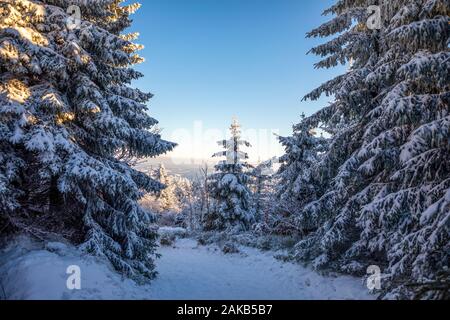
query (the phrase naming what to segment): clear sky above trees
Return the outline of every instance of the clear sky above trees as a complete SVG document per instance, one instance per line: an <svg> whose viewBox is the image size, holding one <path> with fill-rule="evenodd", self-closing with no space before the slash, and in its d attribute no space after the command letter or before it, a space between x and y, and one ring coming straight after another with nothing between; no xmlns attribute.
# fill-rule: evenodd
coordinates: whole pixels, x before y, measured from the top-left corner
<svg viewBox="0 0 450 320"><path fill-rule="evenodd" d="M237 116L245 129L274 129L283 135L290 135L292 124L297 123L302 112L311 114L327 102L327 98L317 102L300 102L304 95L334 75L343 72L343 68L328 70L314 70L313 64L318 58L305 54L320 40L304 38L306 33L329 18L320 16L324 9L330 6L333 1L299 0L228 0L224 1L204 0L153 0L143 2L143 6L133 17L135 22L132 29L141 33L139 43L146 45L142 54L147 61L137 68L146 75L135 85L155 94L150 106L151 115L160 120L164 138L173 139L175 133L183 129L193 133L194 121L203 121L203 130L218 129L225 133L233 116ZM181 144L173 156L190 156L197 151L186 141L177 141ZM269 132L267 138L261 138L255 143L263 145L259 149L264 148L264 144L277 143Z"/></svg>

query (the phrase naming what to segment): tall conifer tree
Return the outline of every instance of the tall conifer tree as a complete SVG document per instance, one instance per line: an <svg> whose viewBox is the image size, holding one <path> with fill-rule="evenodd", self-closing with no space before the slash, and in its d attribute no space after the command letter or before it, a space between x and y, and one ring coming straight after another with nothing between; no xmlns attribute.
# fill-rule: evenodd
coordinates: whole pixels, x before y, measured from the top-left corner
<svg viewBox="0 0 450 320"><path fill-rule="evenodd" d="M218 144L226 150L216 153L213 157L224 157L227 159L219 162L215 167L216 172L209 177L211 197L215 200L214 208L205 217L204 225L207 230L216 229L231 229L239 231L248 229L255 219L255 213L252 207L252 196L248 186L250 178L246 170L252 167L244 160L248 159L248 154L240 150L243 147L250 147L250 143L241 138L241 126L235 118L230 128L231 136L228 140L219 141Z"/></svg>
<svg viewBox="0 0 450 320"><path fill-rule="evenodd" d="M299 222L308 221L309 235L297 245L297 258L312 259L316 267L329 267L343 271L364 274L369 263L379 265L383 272L383 297L398 298L448 298L449 283L450 221L450 153L449 74L450 64L449 37L449 0L391 0L387 1L341 0L324 12L333 15L330 21L309 33L309 37L334 37L329 41L312 49L312 53L325 58L316 64L316 68L327 68L351 62L350 71L327 82L306 96L305 99L315 100L324 94L336 98L334 102L303 122L301 126L322 127L332 133L331 143L314 174L321 178L322 189L315 200L305 205L299 213Z"/></svg>
<svg viewBox="0 0 450 320"><path fill-rule="evenodd" d="M139 279L152 278L154 274L155 231L152 225L153 217L139 207L138 201L145 192L158 191L164 186L132 168L127 161L133 158L154 157L173 149L174 144L163 140L154 128L157 122L147 114L147 103L152 95L130 87L130 82L143 76L131 67L144 60L135 52L143 47L132 42L136 35L122 33L131 23L129 16L140 6L136 5L123 6L119 0L70 1L66 0L1 0L0 8L0 223L9 230L29 232L40 237L56 234L62 235L79 244L88 252L108 258L117 269L127 275Z"/></svg>

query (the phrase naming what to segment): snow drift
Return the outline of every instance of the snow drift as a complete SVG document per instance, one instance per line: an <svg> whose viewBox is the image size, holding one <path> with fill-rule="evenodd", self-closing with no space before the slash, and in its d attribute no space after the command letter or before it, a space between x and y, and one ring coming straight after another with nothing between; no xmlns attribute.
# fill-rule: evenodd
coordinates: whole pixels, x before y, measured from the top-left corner
<svg viewBox="0 0 450 320"><path fill-rule="evenodd" d="M107 261L86 255L74 247L61 243L38 243L26 238L20 238L0 252L0 282L7 299L32 300L40 299L65 300L110 299L114 300L133 299L151 299L156 300L177 299L239 299L369 299L373 298L360 280L349 276L337 277L324 277L306 268L290 263L284 263L273 258L273 252L263 253L256 249L240 247L240 254L224 255L217 246L200 246L192 239L179 239L173 247L162 247L158 252L163 256L157 263L159 275L151 284L142 286L119 275ZM70 275L66 273L68 266L80 266L81 274L81 290L69 290L66 285L67 280Z"/></svg>

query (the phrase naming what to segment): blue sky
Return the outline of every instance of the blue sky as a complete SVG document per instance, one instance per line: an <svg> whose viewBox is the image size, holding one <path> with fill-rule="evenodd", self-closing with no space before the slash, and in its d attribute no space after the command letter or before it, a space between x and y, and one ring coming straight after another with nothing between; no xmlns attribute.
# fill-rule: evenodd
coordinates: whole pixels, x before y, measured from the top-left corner
<svg viewBox="0 0 450 320"><path fill-rule="evenodd" d="M305 53L324 39L306 39L304 34L330 18L321 16L323 10L333 4L331 0L146 0L139 11L133 16L134 22L132 30L140 32L139 42L146 47L140 53L147 61L137 67L145 76L134 84L138 87L155 95L150 104L150 114L160 121L164 138L181 140L179 150L172 155L179 157L205 157L211 150L202 155L192 147L193 139L184 139L179 135L194 133L195 122L198 130L201 122L202 132L209 129L226 131L233 116L237 116L245 129L266 130L274 129L282 135L289 135L293 124L298 122L301 113L311 114L327 103L330 98L325 98L318 102L302 102L301 97L335 75L343 72L342 68L331 70L315 70L313 65L319 58ZM266 159L268 153L260 155L252 154ZM215 148L211 145L204 148Z"/></svg>

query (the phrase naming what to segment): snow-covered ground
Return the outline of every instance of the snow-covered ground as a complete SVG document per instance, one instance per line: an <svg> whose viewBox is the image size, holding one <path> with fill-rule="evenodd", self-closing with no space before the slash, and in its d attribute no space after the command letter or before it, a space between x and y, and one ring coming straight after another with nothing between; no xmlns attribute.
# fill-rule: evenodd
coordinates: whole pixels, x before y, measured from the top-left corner
<svg viewBox="0 0 450 320"><path fill-rule="evenodd" d="M273 258L273 253L268 252L264 253L252 248L240 248L242 252L238 254L225 255L215 246L198 246L195 240L187 239L177 240L174 247L163 247L159 250L163 257L157 261L159 276L151 285L139 286L132 281L124 279L112 270L105 262L89 256L83 256L74 248L60 244L52 243L43 248L38 248L32 243L22 239L17 246L0 254L0 298L3 290L9 299L183 299L256 299L373 299L360 279L344 276L334 278L321 276L307 268L294 264L281 262ZM67 290L66 282L69 275L65 272L70 265L78 265L81 270L81 290Z"/></svg>

